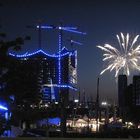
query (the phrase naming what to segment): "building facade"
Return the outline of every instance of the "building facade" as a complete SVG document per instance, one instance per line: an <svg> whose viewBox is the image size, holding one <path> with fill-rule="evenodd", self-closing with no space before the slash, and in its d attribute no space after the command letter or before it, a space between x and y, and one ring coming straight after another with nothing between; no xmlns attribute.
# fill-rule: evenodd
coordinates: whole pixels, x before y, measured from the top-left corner
<svg viewBox="0 0 140 140"><path fill-rule="evenodd" d="M125 91L127 87L127 76L125 75L119 75L118 78L118 101L119 113L119 117L120 115L123 119L125 115Z"/></svg>
<svg viewBox="0 0 140 140"><path fill-rule="evenodd" d="M140 106L140 75L137 75L133 76L133 105L138 106Z"/></svg>
<svg viewBox="0 0 140 140"><path fill-rule="evenodd" d="M29 87L29 89L34 88L33 92L37 92L36 93L39 99L42 103L52 102L56 102L60 101L62 93L65 97L67 101L69 100L69 96L70 90L74 90L75 92L77 85L77 51L69 51L65 48L62 48L60 54L58 53L51 55L43 51L44 50L39 50L30 54L18 55L10 53L10 56L15 59L16 59L17 63L16 70L18 74L20 70L21 71L19 75L17 75L18 79L23 82L21 84L29 82L27 86L30 85L34 85L33 87ZM31 79L30 83L29 80L29 79ZM24 90L24 86L23 89L21 90ZM31 93L26 93L29 94Z"/></svg>

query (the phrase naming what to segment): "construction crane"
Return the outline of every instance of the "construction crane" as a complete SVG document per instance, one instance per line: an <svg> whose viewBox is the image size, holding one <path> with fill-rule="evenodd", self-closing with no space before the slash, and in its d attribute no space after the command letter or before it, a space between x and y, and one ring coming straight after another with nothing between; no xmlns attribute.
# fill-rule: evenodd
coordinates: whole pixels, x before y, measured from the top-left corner
<svg viewBox="0 0 140 140"><path fill-rule="evenodd" d="M77 34L86 35L86 33L85 32L81 32L77 30L77 27L74 27L62 26L62 23L60 26L48 25L38 25L36 26L38 30L45 29L50 29L57 30L59 32L58 37L58 47L60 52L62 48L63 39L62 41L62 32L65 31ZM79 42L74 42L73 40L73 43L77 43Z"/></svg>
<svg viewBox="0 0 140 140"><path fill-rule="evenodd" d="M73 40L72 36L71 38L68 38L67 41L69 41L71 46L72 49L74 45L75 44L80 46L84 44L83 43Z"/></svg>
<svg viewBox="0 0 140 140"><path fill-rule="evenodd" d="M58 31L58 55L59 53L58 62L58 84L61 85L61 53L63 40L62 36L63 38L63 32L68 32L82 35L86 35L86 33L85 32L81 32L77 30L77 27L62 26L62 24L58 25L60 26L50 25L42 25L40 24L35 27L38 29L39 33L39 44L41 48L41 29L49 30L52 29L50 30L54 30ZM61 102L60 100L61 104L61 131L62 136L64 136L66 132L66 108L65 110L66 103L65 105L66 101L64 97L65 97L64 95L63 99L61 95ZM61 91L59 87L59 94L61 94ZM71 40L72 45L74 42L75 44L75 42Z"/></svg>
<svg viewBox="0 0 140 140"><path fill-rule="evenodd" d="M62 40L63 34L64 31L73 33L83 35L87 35L85 34L87 33L76 30L79 28L75 27L63 26L61 23L59 26L51 25L42 25L40 24L35 27L39 30L39 41L40 39L39 43L41 48L41 29L44 29L48 30L50 29L58 31L58 50L59 54L58 61L58 77L59 75L58 80L58 84L61 84L61 54L63 39ZM78 42L74 41L76 42L72 41L71 43L77 43L78 45Z"/></svg>

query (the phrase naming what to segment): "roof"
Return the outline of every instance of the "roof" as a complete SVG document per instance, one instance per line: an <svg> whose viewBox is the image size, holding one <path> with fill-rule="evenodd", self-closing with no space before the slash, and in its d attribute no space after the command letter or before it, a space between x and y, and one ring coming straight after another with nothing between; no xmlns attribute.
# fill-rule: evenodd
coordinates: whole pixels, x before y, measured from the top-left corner
<svg viewBox="0 0 140 140"><path fill-rule="evenodd" d="M9 53L10 56L18 57L19 58L23 58L33 56L37 54L42 54L49 57L53 57L56 58L60 56L58 55L61 55L61 57L68 55L75 55L73 54L77 51L76 50L72 51L69 51L67 48L63 47L60 54L59 53L60 52L58 52L54 54L50 54L46 52L41 49L38 50L34 52L30 53L26 53L21 55L22 54L18 55L20 54Z"/></svg>

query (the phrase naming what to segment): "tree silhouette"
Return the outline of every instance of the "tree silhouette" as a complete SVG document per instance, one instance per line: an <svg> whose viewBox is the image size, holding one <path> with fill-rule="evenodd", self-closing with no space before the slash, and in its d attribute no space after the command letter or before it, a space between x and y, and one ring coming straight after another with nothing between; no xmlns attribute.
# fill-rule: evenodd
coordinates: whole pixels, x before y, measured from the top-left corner
<svg viewBox="0 0 140 140"><path fill-rule="evenodd" d="M3 92L7 85L7 75L9 72L10 68L12 68L13 64L14 61L12 60L8 54L9 50L12 50L10 49L17 51L21 50L21 46L23 45L25 40L29 40L31 38L29 37L24 37L26 38L18 37L14 40L10 41L5 40L6 36L6 34L2 33L0 33L0 91L1 93ZM8 78L10 78L9 76ZM2 94L0 94L2 95L4 94Z"/></svg>
<svg viewBox="0 0 140 140"><path fill-rule="evenodd" d="M12 82L11 80L14 75L10 75L13 73L11 73L11 69L13 69L15 64L16 64L16 61L12 59L11 58L8 54L9 50L13 50L17 51L21 50L22 45L24 45L24 43L26 40L30 40L30 37L29 36L25 37L17 37L16 39L9 41L10 40L6 40L6 34L1 32L0 33L0 100L2 100L6 101L9 107L9 111L11 110L12 112L11 108L13 108L12 103L9 97L10 97L11 93L9 92L7 92L7 90L11 83L10 84L10 80ZM1 125L5 125L5 122L3 122L0 120ZM0 130L1 131L0 133L1 133L5 130ZM9 126L9 124L7 121L7 126Z"/></svg>

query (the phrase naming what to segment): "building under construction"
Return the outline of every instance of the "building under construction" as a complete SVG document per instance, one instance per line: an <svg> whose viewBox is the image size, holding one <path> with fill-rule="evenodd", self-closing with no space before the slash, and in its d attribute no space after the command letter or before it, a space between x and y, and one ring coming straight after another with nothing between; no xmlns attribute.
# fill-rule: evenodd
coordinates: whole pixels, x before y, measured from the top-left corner
<svg viewBox="0 0 140 140"><path fill-rule="evenodd" d="M59 102L61 98L60 98L62 94L65 99L67 102L69 99L69 94L71 90L76 90L77 82L77 51L68 51L68 49L64 48L62 48L60 53L53 54L51 55L41 50L36 51L36 52L24 54L25 55L10 54L11 57L16 60L15 75L17 78L16 82L21 85L20 86L22 93L24 91L28 93L23 93L26 95L33 94L34 91L37 95L39 102L43 103L54 102ZM28 90L24 90L30 85L31 83L31 85ZM61 61L61 65L59 65L58 61ZM32 93L29 92L32 91ZM32 98L32 96L29 97ZM37 89L32 89L35 88Z"/></svg>

